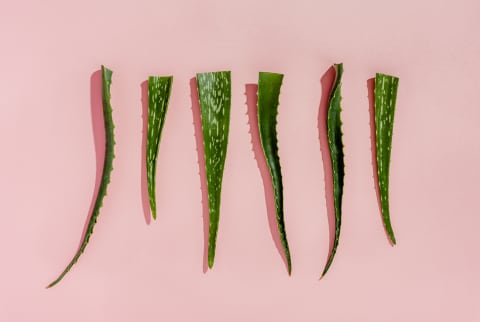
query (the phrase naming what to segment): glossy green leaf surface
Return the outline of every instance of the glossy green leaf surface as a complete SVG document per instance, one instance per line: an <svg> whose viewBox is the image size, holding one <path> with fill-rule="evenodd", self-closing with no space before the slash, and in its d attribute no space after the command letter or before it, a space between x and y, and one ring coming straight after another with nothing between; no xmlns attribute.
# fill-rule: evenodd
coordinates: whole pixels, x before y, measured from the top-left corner
<svg viewBox="0 0 480 322"><path fill-rule="evenodd" d="M114 138L114 126L112 112L112 108L110 102L111 95L110 92L110 88L112 80L112 71L103 66L101 67L102 79L102 95L103 111L105 131L105 144L106 144L104 161L101 181L92 213L89 220L86 231L84 235L80 246L73 258L57 279L47 286L48 289L60 282L78 260L84 251L88 243L91 236L102 206L103 200L107 193L107 187L110 181L110 175L113 168L114 150L115 141Z"/></svg>
<svg viewBox="0 0 480 322"><path fill-rule="evenodd" d="M335 233L332 247L325 267L322 276L326 274L332 263L338 247L339 242L342 216L342 203L344 180L344 157L342 137L341 104L341 81L343 73L343 63L333 65L335 72L335 78L331 93L328 101L327 120L327 133L332 167L333 185L333 192L335 219Z"/></svg>
<svg viewBox="0 0 480 322"><path fill-rule="evenodd" d="M201 113L202 128L206 167L206 173L208 193L209 215L210 222L209 227L208 256L208 264L209 268L213 267L215 255L217 233L218 229L220 213L221 189L228 142L231 101L231 76L230 71L202 73L197 74L197 84Z"/></svg>
<svg viewBox="0 0 480 322"><path fill-rule="evenodd" d="M147 180L148 190L151 210L153 219L156 219L156 170L159 145L167 111L173 78L172 76L164 77L158 77L150 76L148 82L148 98L149 102L148 107L148 118L146 156Z"/></svg>
<svg viewBox="0 0 480 322"><path fill-rule="evenodd" d="M261 144L271 177L273 186L275 200L277 224L282 245L287 263L288 274L291 274L292 266L285 225L283 203L283 187L281 169L278 153L278 148L277 131L276 129L280 90L284 76L281 74L265 72L260 72L258 84L258 122Z"/></svg>
<svg viewBox="0 0 480 322"><path fill-rule="evenodd" d="M392 137L394 117L399 78L389 75L377 73L375 80L375 118L377 167L379 188L380 196L380 200L384 225L390 240L395 245L396 241L390 219L389 198L389 174L391 150Z"/></svg>

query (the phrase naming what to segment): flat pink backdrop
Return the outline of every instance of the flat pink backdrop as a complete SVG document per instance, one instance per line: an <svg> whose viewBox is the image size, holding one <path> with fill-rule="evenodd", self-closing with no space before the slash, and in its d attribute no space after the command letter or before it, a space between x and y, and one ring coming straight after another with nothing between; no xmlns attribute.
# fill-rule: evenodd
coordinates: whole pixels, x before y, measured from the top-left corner
<svg viewBox="0 0 480 322"><path fill-rule="evenodd" d="M2 0L0 7L0 200L2 219L0 238L0 322L64 321L223 321L381 321L480 321L479 195L480 191L480 36L480 2L475 0L440 1L386 0L342 1L255 1L12 1ZM203 207L190 83L196 72L232 70L232 101L230 139L223 182L222 207L214 270L203 273ZM278 116L278 138L284 181L286 226L292 253L293 273L289 278L270 231L262 176L252 146L245 84L256 83L259 70L285 73ZM326 278L318 281L328 254L329 230L325 193L325 180L317 119L322 95L321 77L333 63L344 62L343 97L343 122L346 168L342 233L337 256ZM391 161L391 215L399 245L390 247L383 229L373 182L370 117L367 82L377 71L400 76ZM95 91L90 79L102 63L113 70L112 101L117 144L111 183L91 241L79 262L59 285L49 290L44 287L59 274L76 250L90 208L97 172L95 136ZM146 223L142 193L142 84L149 75L174 75L173 90L158 157L157 180L158 220Z"/></svg>

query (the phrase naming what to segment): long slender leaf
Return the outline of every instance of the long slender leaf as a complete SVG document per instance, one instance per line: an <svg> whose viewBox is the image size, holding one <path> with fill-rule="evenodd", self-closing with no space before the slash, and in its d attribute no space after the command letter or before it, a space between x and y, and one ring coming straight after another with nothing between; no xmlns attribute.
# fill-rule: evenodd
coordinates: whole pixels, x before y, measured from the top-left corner
<svg viewBox="0 0 480 322"><path fill-rule="evenodd" d="M78 260L84 251L88 243L91 236L102 206L103 200L107 193L107 187L110 181L110 175L113 168L114 150L115 141L114 138L114 126L110 101L111 96L110 91L110 87L112 80L112 71L106 68L102 64L101 68L102 76L102 95L103 111L105 131L105 139L106 148L101 182L92 213L90 217L88 225L80 246L78 250L70 262L57 279L47 286L48 289L60 282Z"/></svg>
<svg viewBox="0 0 480 322"><path fill-rule="evenodd" d="M282 245L287 263L287 267L289 275L291 274L292 264L285 226L283 204L283 187L281 169L278 153L277 131L276 129L279 99L280 90L283 78L283 74L264 72L260 72L258 84L258 122L261 144L269 169L272 181L275 199L277 224Z"/></svg>
<svg viewBox="0 0 480 322"><path fill-rule="evenodd" d="M322 278L326 274L332 263L336 253L339 242L342 216L342 203L344 180L344 158L342 136L342 131L341 127L342 123L341 118L341 81L343 73L343 63L333 65L336 73L334 83L328 104L327 119L327 133L332 167L335 222L335 232L333 244L325 267L322 274Z"/></svg>
<svg viewBox="0 0 480 322"><path fill-rule="evenodd" d="M149 100L148 115L147 142L146 157L147 177L150 205L153 219L156 219L156 169L159 145L167 111L173 78L172 76L164 77L158 77L150 76L148 82L148 96Z"/></svg>
<svg viewBox="0 0 480 322"><path fill-rule="evenodd" d="M222 71L218 72L202 73L197 74L197 83L201 113L203 140L205 154L209 209L209 220L208 265L211 269L214 263L216 244L216 240L220 214L220 205L223 174L224 167L227 149L230 119L231 97L231 76L230 71Z"/></svg>
<svg viewBox="0 0 480 322"><path fill-rule="evenodd" d="M399 78L389 75L377 73L375 80L375 118L377 163L378 179L380 194L380 199L382 211L382 216L385 228L392 243L396 245L396 241L390 219L389 198L389 175L391 148L393 127L395 109L397 93Z"/></svg>

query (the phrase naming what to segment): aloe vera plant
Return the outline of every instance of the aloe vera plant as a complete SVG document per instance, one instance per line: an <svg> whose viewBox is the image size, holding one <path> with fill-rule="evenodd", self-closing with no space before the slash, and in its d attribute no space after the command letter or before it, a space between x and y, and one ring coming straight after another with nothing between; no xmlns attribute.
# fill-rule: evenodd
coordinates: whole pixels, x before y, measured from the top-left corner
<svg viewBox="0 0 480 322"><path fill-rule="evenodd" d="M231 75L230 71L221 71L219 72L200 73L196 75L201 113L203 140L205 155L207 185L208 193L209 215L208 262L208 267L212 269L214 263L217 233L220 215L220 205L223 174L228 142L231 101Z"/></svg>
<svg viewBox="0 0 480 322"><path fill-rule="evenodd" d="M146 153L147 180L150 204L153 219L156 219L156 168L159 145L167 111L173 78L172 76L164 77L158 77L150 76L148 82L148 100L149 98L148 113L147 144Z"/></svg>
<svg viewBox="0 0 480 322"><path fill-rule="evenodd" d="M390 219L389 202L389 173L391 149L393 125L397 93L399 78L389 75L377 73L375 79L375 87L374 91L375 103L375 126L377 165L378 180L382 215L384 225L390 240L395 245L396 241Z"/></svg>
<svg viewBox="0 0 480 322"><path fill-rule="evenodd" d="M329 97L327 115L327 135L332 167L333 185L333 192L335 219L335 233L332 245L328 259L322 274L322 278L326 274L332 263L338 247L340 234L342 214L342 202L344 179L344 157L342 137L341 104L341 81L343 73L343 63L333 65L335 72L335 80Z"/></svg>
<svg viewBox="0 0 480 322"><path fill-rule="evenodd" d="M283 187L281 169L278 153L277 131L276 129L279 99L280 90L283 79L283 74L264 72L260 72L258 84L258 122L261 144L271 177L273 186L275 200L277 224L279 233L287 264L288 273L290 276L292 267L290 253L285 226L283 204Z"/></svg>
<svg viewBox="0 0 480 322"><path fill-rule="evenodd" d="M102 95L103 111L105 131L105 154L101 181L92 213L91 213L87 228L85 232L80 246L73 258L58 278L48 285L47 289L55 285L62 280L64 276L68 273L81 256L85 249L93 232L93 229L97 221L102 204L107 192L107 187L110 181L110 175L113 168L114 150L115 141L114 138L114 126L110 101L111 96L110 91L110 87L112 80L112 71L102 65L101 67L102 81Z"/></svg>

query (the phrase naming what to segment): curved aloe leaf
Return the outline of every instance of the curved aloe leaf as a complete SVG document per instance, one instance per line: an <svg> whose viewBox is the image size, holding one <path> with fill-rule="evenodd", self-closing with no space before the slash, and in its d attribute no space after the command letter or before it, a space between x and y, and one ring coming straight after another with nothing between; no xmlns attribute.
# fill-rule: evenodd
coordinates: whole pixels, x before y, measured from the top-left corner
<svg viewBox="0 0 480 322"><path fill-rule="evenodd" d="M390 219L389 202L389 173L391 149L392 136L394 116L399 78L394 76L377 73L375 80L375 116L376 138L377 165L378 179L383 220L385 228L392 243L396 245L396 241Z"/></svg>
<svg viewBox="0 0 480 322"><path fill-rule="evenodd" d="M172 76L164 77L158 77L150 76L148 82L148 97L149 101L148 112L148 118L147 139L146 156L147 178L150 203L153 219L156 219L156 189L156 168L159 145L164 124L170 96L173 77Z"/></svg>
<svg viewBox="0 0 480 322"><path fill-rule="evenodd" d="M258 84L258 122L261 144L269 169L272 181L275 199L277 224L281 241L284 250L289 276L291 273L291 260L285 227L283 205L283 187L281 169L278 153L277 133L276 129L280 89L284 75L280 74L265 72L260 72Z"/></svg>
<svg viewBox="0 0 480 322"><path fill-rule="evenodd" d="M332 263L338 246L340 234L342 214L342 202L344 179L344 159L341 124L341 80L343 73L343 63L333 65L336 74L331 94L329 98L327 116L327 134L332 166L333 186L334 207L335 215L335 234L333 244L326 265L322 274L322 278L326 274Z"/></svg>
<svg viewBox="0 0 480 322"><path fill-rule="evenodd" d="M217 235L220 212L220 205L222 181L228 141L231 100L231 78L230 71L223 71L219 72L214 72L197 74L197 83L201 113L202 127L206 166L206 172L208 192L209 214L210 223L209 228L208 255L208 267L212 268L214 261Z"/></svg>
<svg viewBox="0 0 480 322"><path fill-rule="evenodd" d="M100 209L102 206L104 198L107 192L107 187L110 181L110 175L113 168L114 150L115 141L114 138L114 126L110 101L111 96L110 91L110 87L112 80L112 71L106 68L102 64L101 68L102 76L102 98L105 133L106 141L105 139L106 148L101 182L94 206L87 228L80 246L73 258L57 279L47 286L48 289L60 282L78 260L85 249L93 232L93 229L97 221Z"/></svg>

